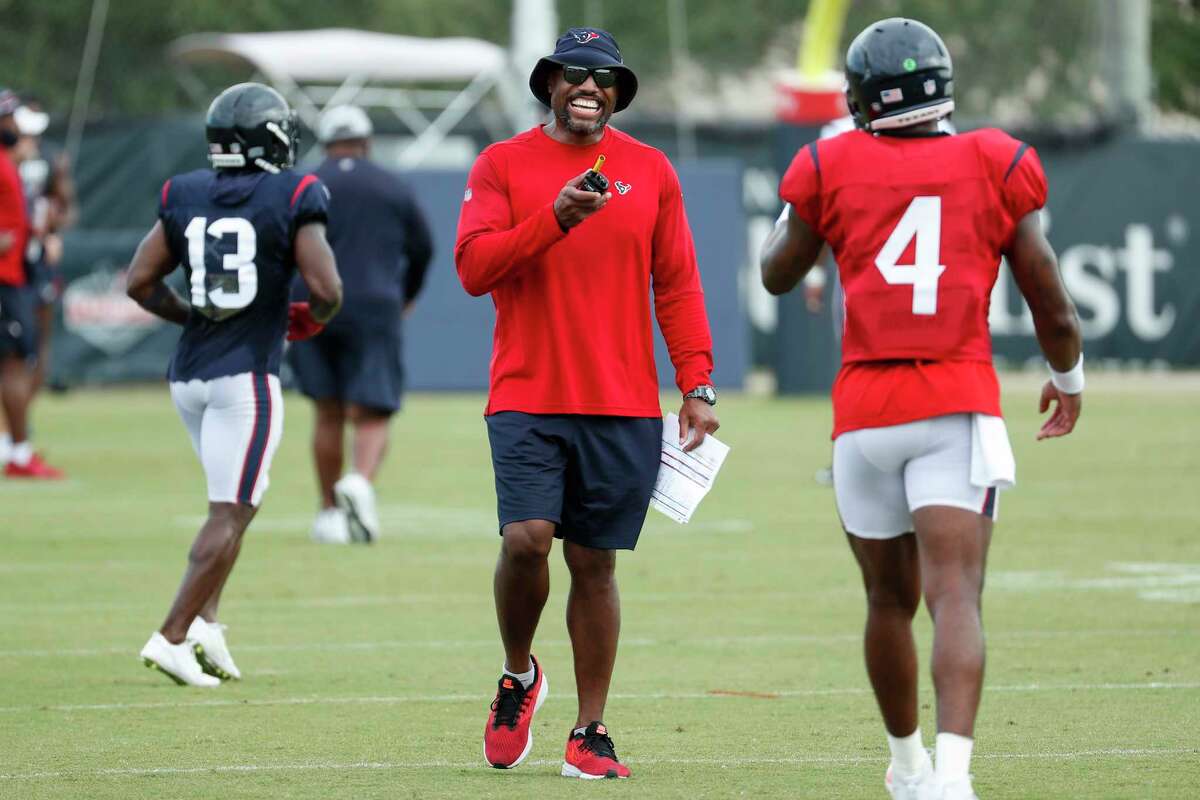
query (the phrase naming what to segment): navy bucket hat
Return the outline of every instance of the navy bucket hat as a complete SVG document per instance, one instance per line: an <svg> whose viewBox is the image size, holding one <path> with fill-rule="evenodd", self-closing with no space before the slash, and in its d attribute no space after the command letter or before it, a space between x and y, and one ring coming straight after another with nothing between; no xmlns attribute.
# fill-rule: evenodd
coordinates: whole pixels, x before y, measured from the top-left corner
<svg viewBox="0 0 1200 800"><path fill-rule="evenodd" d="M551 106L548 79L553 70L565 65L615 69L617 73L617 95L614 112L619 112L629 106L637 92L638 84L635 74L624 64L615 38L607 31L596 28L571 28L557 40L554 53L539 60L532 71L529 80L530 91L544 106Z"/></svg>

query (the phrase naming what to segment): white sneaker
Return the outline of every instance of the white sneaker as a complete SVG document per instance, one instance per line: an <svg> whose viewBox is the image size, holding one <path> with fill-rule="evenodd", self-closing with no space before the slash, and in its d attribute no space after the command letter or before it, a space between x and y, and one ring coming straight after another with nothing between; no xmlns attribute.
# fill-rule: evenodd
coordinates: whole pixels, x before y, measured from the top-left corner
<svg viewBox="0 0 1200 800"><path fill-rule="evenodd" d="M894 765L890 763L885 775L885 786L893 800L934 800L934 795L930 794L935 781L932 762L927 758L921 768L916 774L902 777L895 774Z"/></svg>
<svg viewBox="0 0 1200 800"><path fill-rule="evenodd" d="M197 616L190 625L187 635L187 641L192 647L197 661L205 673L222 680L241 680L241 674L230 654L224 636L225 626L217 622L210 623Z"/></svg>
<svg viewBox="0 0 1200 800"><path fill-rule="evenodd" d="M334 486L334 492L337 505L346 512L351 541L371 543L379 538L379 521L373 487L365 477L360 474L351 472L340 479Z"/></svg>
<svg viewBox="0 0 1200 800"><path fill-rule="evenodd" d="M197 661L190 642L186 641L178 644L170 644L160 632L155 632L141 651L140 656L147 667L161 671L178 684L202 687L218 687L221 682L218 678L205 674Z"/></svg>
<svg viewBox="0 0 1200 800"><path fill-rule="evenodd" d="M315 542L334 544L349 544L351 540L348 520L346 512L340 508L321 509L314 520L311 531L311 537Z"/></svg>

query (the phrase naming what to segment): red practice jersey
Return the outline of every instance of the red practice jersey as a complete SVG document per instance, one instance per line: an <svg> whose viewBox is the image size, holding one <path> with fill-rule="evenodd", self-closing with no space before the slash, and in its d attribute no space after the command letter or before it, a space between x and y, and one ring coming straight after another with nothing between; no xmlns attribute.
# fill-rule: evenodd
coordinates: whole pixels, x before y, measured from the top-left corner
<svg viewBox="0 0 1200 800"><path fill-rule="evenodd" d="M455 255L460 281L471 295L490 293L497 309L487 414L510 410L538 414L587 414L652 417L661 416L653 347L651 301L676 371L677 384L683 393L710 381L712 366L711 340L693 244L677 176L663 153L609 127L598 144L577 147L553 140L539 126L484 150L471 170L461 211ZM590 168L601 153L607 160L602 171L610 179L612 196L605 207L565 233L559 226L552 205L565 182Z"/></svg>
<svg viewBox="0 0 1200 800"><path fill-rule="evenodd" d="M994 128L959 135L891 136L855 131L807 145L799 151L781 182L780 197L833 248L846 298L841 370L834 386L834 436L853 429L894 425L947 414L973 412L1000 415L999 386L992 363L991 343L987 320L990 297L1001 257L1022 217L1044 205L1048 187L1035 150Z"/></svg>
<svg viewBox="0 0 1200 800"><path fill-rule="evenodd" d="M11 245L0 257L0 284L20 286L25 285L26 277L24 259L29 228L25 197L19 174L10 154L0 150L0 233L9 233L12 237Z"/></svg>

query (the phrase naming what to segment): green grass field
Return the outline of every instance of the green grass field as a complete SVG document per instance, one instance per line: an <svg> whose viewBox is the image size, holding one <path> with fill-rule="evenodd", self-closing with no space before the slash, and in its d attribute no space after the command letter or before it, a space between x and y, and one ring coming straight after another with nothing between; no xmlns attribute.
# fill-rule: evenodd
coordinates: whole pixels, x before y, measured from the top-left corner
<svg viewBox="0 0 1200 800"><path fill-rule="evenodd" d="M575 709L570 653L564 625L565 571L555 550L552 595L535 645L553 689L537 720L531 761L509 773L483 766L480 736L501 660L492 607L491 573L497 548L490 466L479 396L415 395L394 427L394 446L379 489L387 538L376 547L320 547L306 537L315 503L307 449L310 413L299 397L288 395L286 431L266 499L226 593L222 617L245 680L213 690L183 690L142 666L136 654L166 610L206 504L202 475L164 387L46 397L37 419L40 443L72 476L63 484L0 484L0 798L404 798L713 797L881 798L887 748L859 655L863 601L856 571L837 524L831 491L812 480L829 456L827 402L726 397L721 404L722 438L734 447L724 473L692 524L683 528L652 512L638 551L619 559L625 630L606 719L633 781L585 783L557 777L563 746ZM973 771L981 798L1196 798L1200 793L1200 394L1195 378L1142 379L1092 378L1082 428L1069 440L1035 443L1034 384L1019 378L1005 400L1018 461L1018 489L1003 496L985 603L990 659ZM918 635L926 653L931 629L922 614ZM923 726L932 744L932 711Z"/></svg>

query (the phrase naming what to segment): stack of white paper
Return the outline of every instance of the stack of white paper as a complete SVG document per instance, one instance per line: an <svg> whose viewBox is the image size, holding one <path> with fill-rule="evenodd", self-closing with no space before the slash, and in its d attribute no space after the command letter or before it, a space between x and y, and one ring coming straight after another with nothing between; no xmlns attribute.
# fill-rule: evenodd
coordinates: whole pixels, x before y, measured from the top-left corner
<svg viewBox="0 0 1200 800"><path fill-rule="evenodd" d="M730 448L710 435L706 436L700 446L690 452L684 452L678 442L679 420L676 414L670 413L664 422L662 438L661 461L656 483L651 502L652 507L679 523L687 523L695 512L700 502L711 488Z"/></svg>

